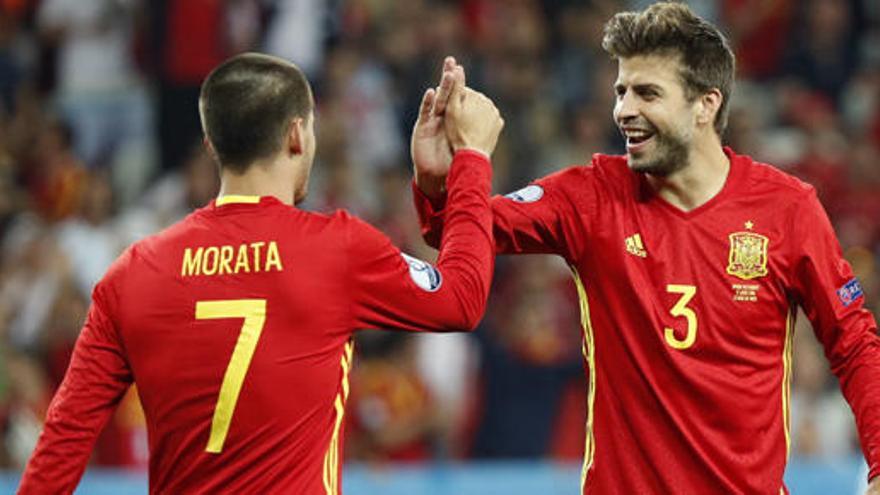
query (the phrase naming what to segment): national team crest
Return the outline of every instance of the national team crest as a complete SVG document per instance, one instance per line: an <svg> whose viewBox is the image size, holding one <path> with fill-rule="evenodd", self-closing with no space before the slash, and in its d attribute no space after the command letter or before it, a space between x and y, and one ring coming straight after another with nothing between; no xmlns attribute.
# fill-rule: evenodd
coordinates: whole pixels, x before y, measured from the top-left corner
<svg viewBox="0 0 880 495"><path fill-rule="evenodd" d="M730 242L729 263L726 270L728 274L732 275L744 280L749 280L762 277L768 274L767 268L769 239L762 235L751 232L737 232L729 235Z"/></svg>

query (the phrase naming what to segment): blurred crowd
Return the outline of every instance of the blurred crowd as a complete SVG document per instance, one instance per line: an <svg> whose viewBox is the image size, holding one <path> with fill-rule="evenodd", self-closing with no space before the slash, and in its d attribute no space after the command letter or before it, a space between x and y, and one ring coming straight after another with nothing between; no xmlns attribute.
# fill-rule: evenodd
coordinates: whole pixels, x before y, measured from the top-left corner
<svg viewBox="0 0 880 495"><path fill-rule="evenodd" d="M620 153L623 142L610 119L616 67L600 49L602 25L615 11L640 8L652 2L631 0L0 0L0 467L21 468L34 445L49 400L61 380L86 312L92 287L125 246L176 221L217 194L216 167L202 150L196 102L200 80L228 55L251 49L275 54L300 64L313 83L317 104L318 154L306 208L319 211L346 208L377 225L408 253L431 260L436 254L421 241L410 197L409 134L423 90L436 82L443 56L451 53L467 68L468 83L495 99L507 123L494 160L496 193L509 192L542 175L570 165L587 163L594 152ZM551 257L499 258L487 316L477 332L469 335L416 335L367 331L359 333L347 430L347 457L370 462L476 458L534 458L576 460L582 456L586 396L576 298L567 266ZM880 3L870 0L697 0L688 2L701 15L723 27L738 52L738 81L725 143L815 183L876 315L880 304ZM794 455L829 459L859 451L852 417L803 314L795 337L792 423ZM147 457L144 419L132 389L100 439L93 462L102 465L143 467Z"/></svg>

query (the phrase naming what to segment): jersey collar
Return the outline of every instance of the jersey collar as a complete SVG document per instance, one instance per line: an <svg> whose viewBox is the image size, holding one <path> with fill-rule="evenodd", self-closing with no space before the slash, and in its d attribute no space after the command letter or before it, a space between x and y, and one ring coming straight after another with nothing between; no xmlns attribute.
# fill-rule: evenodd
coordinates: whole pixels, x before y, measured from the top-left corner
<svg viewBox="0 0 880 495"><path fill-rule="evenodd" d="M217 207L229 204L256 204L260 202L261 198L260 196L252 195L224 195L216 198L215 203Z"/></svg>

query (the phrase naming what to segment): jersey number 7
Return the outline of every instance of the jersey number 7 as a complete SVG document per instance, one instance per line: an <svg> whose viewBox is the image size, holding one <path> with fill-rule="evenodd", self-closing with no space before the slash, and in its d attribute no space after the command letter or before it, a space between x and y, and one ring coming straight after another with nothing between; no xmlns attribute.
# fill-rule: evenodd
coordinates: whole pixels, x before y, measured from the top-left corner
<svg viewBox="0 0 880 495"><path fill-rule="evenodd" d="M244 320L221 385L218 400L215 406L209 439L205 451L211 453L220 453L223 447L243 382L265 323L266 313L266 299L239 299L234 300L199 301L195 304L195 319L218 319L243 318Z"/></svg>

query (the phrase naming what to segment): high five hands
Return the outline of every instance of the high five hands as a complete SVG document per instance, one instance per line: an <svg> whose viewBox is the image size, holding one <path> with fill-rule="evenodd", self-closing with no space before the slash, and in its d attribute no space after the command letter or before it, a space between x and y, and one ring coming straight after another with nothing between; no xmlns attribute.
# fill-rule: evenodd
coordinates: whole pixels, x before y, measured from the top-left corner
<svg viewBox="0 0 880 495"><path fill-rule="evenodd" d="M445 180L448 173L454 151L461 149L470 149L491 156L504 123L497 108L488 97L466 86L465 71L451 56L445 58L439 85L426 91L423 97L418 118L412 131L411 150L416 183L424 193L433 198L441 196L445 190Z"/></svg>

